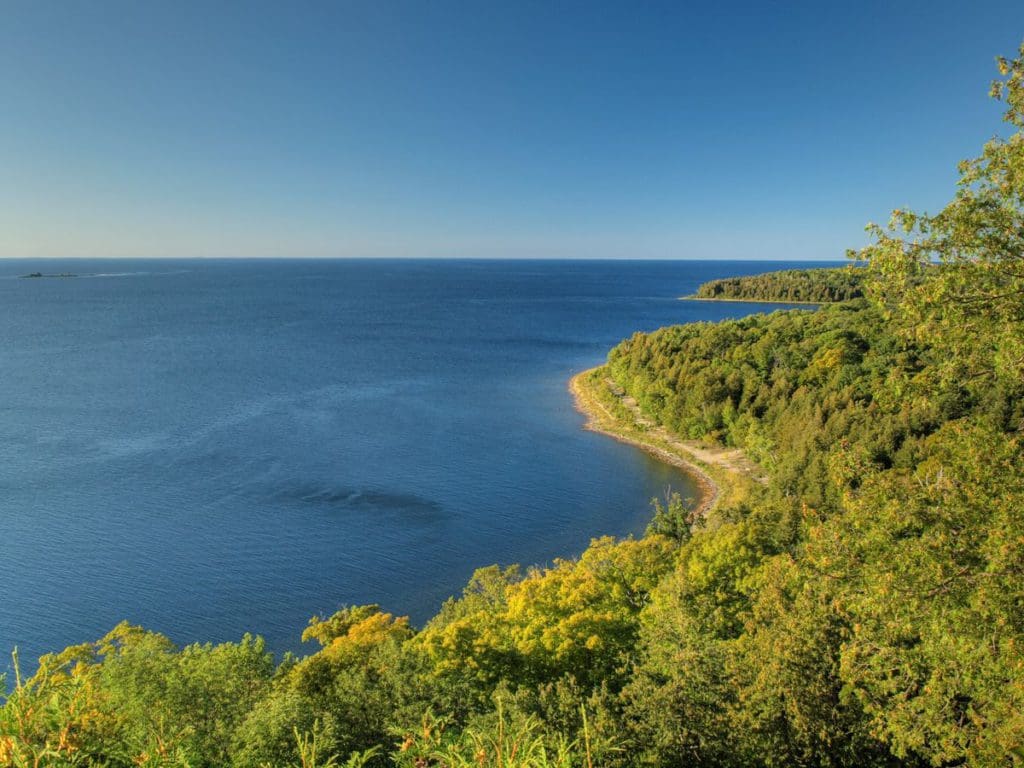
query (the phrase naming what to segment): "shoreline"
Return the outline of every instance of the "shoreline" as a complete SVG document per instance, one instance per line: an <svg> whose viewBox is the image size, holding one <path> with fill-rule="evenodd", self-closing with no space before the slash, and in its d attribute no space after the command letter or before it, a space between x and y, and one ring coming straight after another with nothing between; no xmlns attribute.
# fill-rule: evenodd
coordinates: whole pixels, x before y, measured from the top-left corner
<svg viewBox="0 0 1024 768"><path fill-rule="evenodd" d="M684 301L722 302L772 304L788 305L811 306L817 307L826 304L841 303L832 301L819 302L796 300L770 299L740 298L712 297L700 297L692 295L678 297L678 300Z"/></svg>
<svg viewBox="0 0 1024 768"><path fill-rule="evenodd" d="M583 429L607 436L640 449L667 464L683 471L695 481L699 495L694 508L695 515L703 517L714 508L721 495L720 487L695 457L686 458L669 447L648 438L633 425L627 426L608 409L599 399L588 379L604 366L598 366L575 374L569 379L568 388L573 397L575 409L588 418Z"/></svg>

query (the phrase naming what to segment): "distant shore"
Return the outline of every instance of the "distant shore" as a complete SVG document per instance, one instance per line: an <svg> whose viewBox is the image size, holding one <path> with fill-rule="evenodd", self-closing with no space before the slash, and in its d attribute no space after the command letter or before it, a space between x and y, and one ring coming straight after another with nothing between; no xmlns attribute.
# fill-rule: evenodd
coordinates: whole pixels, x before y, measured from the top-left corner
<svg viewBox="0 0 1024 768"><path fill-rule="evenodd" d="M679 300L688 301L721 302L749 303L772 304L787 304L813 306L819 306L824 303L832 303L830 302L819 302L783 299L732 298L726 297L700 297L693 295L677 297Z"/></svg>

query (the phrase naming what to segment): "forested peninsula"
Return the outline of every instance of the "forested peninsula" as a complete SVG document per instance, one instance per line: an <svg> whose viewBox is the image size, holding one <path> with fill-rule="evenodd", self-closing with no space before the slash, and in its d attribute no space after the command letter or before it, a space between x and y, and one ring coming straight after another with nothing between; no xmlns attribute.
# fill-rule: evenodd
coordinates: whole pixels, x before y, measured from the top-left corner
<svg viewBox="0 0 1024 768"><path fill-rule="evenodd" d="M872 227L873 243L856 254L859 294L812 310L787 310L714 324L700 323L635 335L611 350L606 365L585 377L591 395L607 405L607 425L641 433L659 428L674 439L743 454L750 472L703 467L720 489L713 505L696 510L678 498L657 503L649 534L637 540L596 539L581 556L545 568L485 567L421 629L371 604L312 619L302 637L320 647L306 656L275 659L257 636L226 644L177 647L165 637L124 623L102 638L44 657L32 677L13 675L0 714L0 765L25 766L503 766L766 766L1013 766L1024 761L1024 81L1024 47L1019 58L1000 62L1001 79L993 86L1013 135L987 143L979 157L964 163L953 201L932 217L896 210L888 227ZM775 295L787 295L791 274L763 279ZM646 421L639 423L622 398L632 398Z"/></svg>
<svg viewBox="0 0 1024 768"><path fill-rule="evenodd" d="M702 284L693 296L683 297L690 299L819 304L851 300L864 297L864 282L867 275L866 270L852 267L842 268L829 268L784 270L755 275L716 279Z"/></svg>

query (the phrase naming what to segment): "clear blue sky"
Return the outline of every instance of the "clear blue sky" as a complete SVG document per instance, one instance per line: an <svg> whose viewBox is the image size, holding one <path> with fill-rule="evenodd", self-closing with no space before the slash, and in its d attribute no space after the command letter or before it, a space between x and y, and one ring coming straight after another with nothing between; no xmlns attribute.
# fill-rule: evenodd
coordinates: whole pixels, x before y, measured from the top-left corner
<svg viewBox="0 0 1024 768"><path fill-rule="evenodd" d="M98 2L4 2L0 20L0 256L388 256L834 259L865 242L864 223L885 220L896 205L936 210L952 193L956 164L1001 129L999 107L985 96L997 54L1011 55L1024 37L1024 1L727 3L403 2Z"/></svg>

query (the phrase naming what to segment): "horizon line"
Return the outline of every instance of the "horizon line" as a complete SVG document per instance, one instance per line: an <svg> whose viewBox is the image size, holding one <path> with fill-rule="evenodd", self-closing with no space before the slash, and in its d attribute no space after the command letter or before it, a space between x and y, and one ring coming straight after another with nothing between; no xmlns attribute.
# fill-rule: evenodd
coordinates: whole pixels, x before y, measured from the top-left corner
<svg viewBox="0 0 1024 768"><path fill-rule="evenodd" d="M340 256L270 256L262 255L240 256L210 256L206 255L172 256L141 255L137 256L84 256L80 255L42 256L0 256L0 261L91 260L119 261L123 260L174 261L241 261L248 260L271 261L582 261L607 261L666 262L678 261L701 262L752 262L819 263L852 261L844 257L802 258L732 258L710 257L665 257L545 256L360 256L356 255Z"/></svg>

